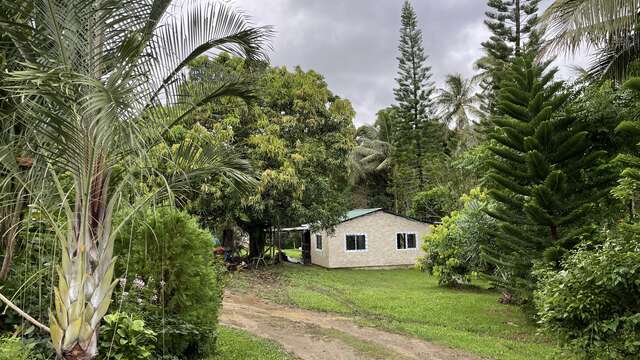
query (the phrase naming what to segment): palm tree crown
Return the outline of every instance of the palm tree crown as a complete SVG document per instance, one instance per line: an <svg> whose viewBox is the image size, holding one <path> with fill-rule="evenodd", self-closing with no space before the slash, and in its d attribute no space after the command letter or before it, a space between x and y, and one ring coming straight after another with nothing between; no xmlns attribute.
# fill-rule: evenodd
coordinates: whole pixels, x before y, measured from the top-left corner
<svg viewBox="0 0 640 360"><path fill-rule="evenodd" d="M477 95L474 93L475 79L465 79L458 73L453 75L448 75L445 82L446 87L439 90L436 101L440 108L440 118L449 126L453 123L456 130L460 131L467 128L471 124L473 117L480 116L480 111L476 105L478 100Z"/></svg>

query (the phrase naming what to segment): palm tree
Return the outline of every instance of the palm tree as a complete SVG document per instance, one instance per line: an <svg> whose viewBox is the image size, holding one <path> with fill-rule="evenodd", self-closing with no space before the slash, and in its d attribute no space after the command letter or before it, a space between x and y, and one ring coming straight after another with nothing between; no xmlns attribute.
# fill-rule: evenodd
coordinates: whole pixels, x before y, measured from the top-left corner
<svg viewBox="0 0 640 360"><path fill-rule="evenodd" d="M562 52L574 53L583 47L595 48L596 52L589 72L593 76L606 76L618 79L625 78L630 63L639 58L640 54L640 38L637 33L638 19L640 8L640 1L636 0L555 0L545 12L541 20L541 25L548 31L549 39L545 47L545 52L553 54Z"/></svg>
<svg viewBox="0 0 640 360"><path fill-rule="evenodd" d="M349 158L349 166L352 182L355 183L369 175L377 173L382 173L390 170L391 166L391 147L390 143L379 139L380 131L377 127L369 125L363 125L356 130L356 141L357 145L351 152Z"/></svg>
<svg viewBox="0 0 640 360"><path fill-rule="evenodd" d="M66 221L60 225L56 216L38 202L30 205L46 214L62 250L49 327L54 348L60 358L78 360L94 359L97 355L98 327L109 306L115 285L113 247L114 237L122 225L113 226L112 216L117 204L128 203L123 191L130 184L142 181L137 173L161 176L146 166L146 150L159 142L167 129L187 116L197 107L219 96L249 97L252 93L249 84L239 79L226 79L185 89L184 67L194 58L210 51L221 50L255 61L266 59L264 50L272 29L265 27L253 27L243 14L225 4L191 1L181 8L171 6L172 0L18 0L1 2L0 26L12 39L10 46L20 50L23 68L8 73L1 87L22 101L15 115L36 137L34 166L50 168L53 188L58 195ZM222 158L199 152L192 159L196 174L223 172L244 181L242 171ZM189 172L178 171L172 180L180 186L187 186L190 180ZM132 213L141 207L144 202L156 196L154 191L130 206ZM70 189L57 179L61 172L74 179ZM25 22L1 14L22 13ZM188 157L196 153L185 148L183 154Z"/></svg>
<svg viewBox="0 0 640 360"><path fill-rule="evenodd" d="M445 82L446 87L439 90L436 98L436 102L440 107L440 117L447 126L454 124L456 131L461 131L467 128L471 123L474 116L480 116L480 111L476 105L478 98L474 91L475 79L465 79L459 74L448 75Z"/></svg>

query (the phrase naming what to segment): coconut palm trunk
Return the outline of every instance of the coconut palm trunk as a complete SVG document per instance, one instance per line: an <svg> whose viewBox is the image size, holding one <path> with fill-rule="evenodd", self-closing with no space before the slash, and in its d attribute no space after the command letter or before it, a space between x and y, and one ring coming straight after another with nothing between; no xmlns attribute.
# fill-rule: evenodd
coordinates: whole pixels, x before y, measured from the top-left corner
<svg viewBox="0 0 640 360"><path fill-rule="evenodd" d="M135 204L127 203L131 196L124 196L124 189L156 174L146 156L148 149L162 141L164 133L198 107L217 97L227 96L250 97L254 90L246 80L222 75L218 82L203 84L198 87L187 86L182 70L195 58L207 52L221 50L247 58L249 63L267 59L263 51L272 31L267 27L253 27L242 14L225 3L190 1L173 16L170 0L19 0L1 3L0 27L10 33L12 41L9 45L19 49L23 57L24 68L9 72L0 87L23 102L18 117L37 141L36 163L53 169L47 196L57 196L58 207L64 210L64 221L40 203L29 204L46 215L62 250L54 296L54 306L49 317L51 338L58 357L73 360L87 360L96 358L100 322L108 310L115 285L113 243L120 225L113 227L113 214L117 206L124 203L131 214L156 193L146 194ZM234 161L233 156L216 156L205 151L191 151L185 146L182 153L190 158L180 164L200 165L192 174L230 173L237 164L243 170L246 164ZM175 179L165 179L167 184L189 185L189 174L181 171ZM21 17L6 17L1 14L23 12ZM230 176L236 180L242 179L242 174L237 172Z"/></svg>

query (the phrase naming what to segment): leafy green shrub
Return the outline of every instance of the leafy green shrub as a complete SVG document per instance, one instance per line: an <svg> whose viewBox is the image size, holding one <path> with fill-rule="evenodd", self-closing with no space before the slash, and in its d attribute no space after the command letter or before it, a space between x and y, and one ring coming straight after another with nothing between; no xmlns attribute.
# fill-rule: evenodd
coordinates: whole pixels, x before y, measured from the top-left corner
<svg viewBox="0 0 640 360"><path fill-rule="evenodd" d="M0 337L0 360L25 360L45 359L47 358L37 353L35 349L35 343L26 343L17 337L5 336L7 337Z"/></svg>
<svg viewBox="0 0 640 360"><path fill-rule="evenodd" d="M448 187L442 186L438 186L426 191L417 193L412 199L410 213L414 217L426 221L438 221L453 209L455 208L456 200Z"/></svg>
<svg viewBox="0 0 640 360"><path fill-rule="evenodd" d="M549 269L538 269L535 274L539 277L539 287L534 298L542 328L549 333L555 335L567 347L579 352L586 359L640 359L640 236L640 225L624 226L620 234L610 235L604 244L591 249L584 246L566 259L560 272Z"/></svg>
<svg viewBox="0 0 640 360"><path fill-rule="evenodd" d="M150 359L153 354L155 349L156 333L146 328L144 320L132 318L133 316L123 313L116 312L105 316L103 324L100 329L100 337L99 352L101 360L137 360Z"/></svg>
<svg viewBox="0 0 640 360"><path fill-rule="evenodd" d="M123 311L142 317L151 329L158 334L157 354L174 355L180 358L205 358L215 352L216 326L222 296L224 267L214 256L212 235L198 225L197 219L184 212L178 211L172 208L160 208L140 215L126 225L116 243L116 252L120 257L118 273L127 275L121 278L121 287L116 295L115 306L121 306Z"/></svg>
<svg viewBox="0 0 640 360"><path fill-rule="evenodd" d="M442 224L435 227L432 233L427 236L423 245L423 249L426 254L418 265L424 270L438 277L440 285L453 287L470 283L473 272L485 272L489 270L487 265L481 257L481 246L485 246L491 243L490 231L494 224L494 220L487 215L483 210L488 204L488 196L479 189L472 189L469 195L463 195L460 201L464 204L462 209L458 211L453 211L450 215L443 218Z"/></svg>

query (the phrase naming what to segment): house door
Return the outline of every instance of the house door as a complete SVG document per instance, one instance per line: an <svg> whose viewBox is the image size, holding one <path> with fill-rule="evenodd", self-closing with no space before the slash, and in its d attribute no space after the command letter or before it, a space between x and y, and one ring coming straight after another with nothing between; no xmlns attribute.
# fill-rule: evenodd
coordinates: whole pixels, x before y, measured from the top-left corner
<svg viewBox="0 0 640 360"><path fill-rule="evenodd" d="M309 230L303 230L302 233L302 242L301 246L302 250L302 264L307 265L311 264L311 234Z"/></svg>

